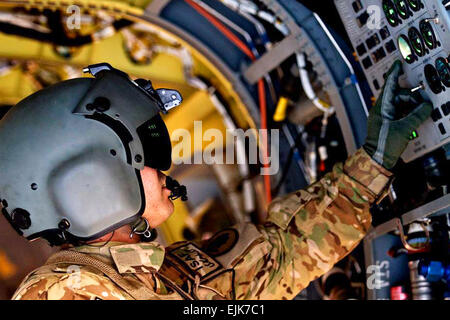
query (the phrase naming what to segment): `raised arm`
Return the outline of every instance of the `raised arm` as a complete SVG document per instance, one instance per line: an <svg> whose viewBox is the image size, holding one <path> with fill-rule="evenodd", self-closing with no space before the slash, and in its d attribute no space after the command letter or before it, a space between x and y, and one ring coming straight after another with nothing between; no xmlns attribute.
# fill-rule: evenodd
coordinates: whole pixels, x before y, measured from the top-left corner
<svg viewBox="0 0 450 320"><path fill-rule="evenodd" d="M234 263L235 277L235 298L240 299L292 299L313 280L327 272L337 262L354 249L364 236L371 224L370 206L376 199L381 197L388 187L391 176L391 171L407 146L411 132L429 117L433 106L429 103L421 101L419 96L411 94L410 90L399 88L398 81L402 66L398 60L390 70L382 92L375 106L371 109L368 122L368 135L364 146L342 164L337 164L333 170L316 183L303 190L292 193L276 200L270 205L267 225L257 227L254 231L253 241ZM397 116L405 113L403 109L399 112L397 105L398 101L405 102L417 108L403 118Z"/></svg>
<svg viewBox="0 0 450 320"><path fill-rule="evenodd" d="M390 179L391 173L373 161L365 151L361 149L343 164L336 165L333 170L316 183L307 188L274 200L269 207L268 222L263 226L257 227L262 236L235 266L235 298L240 299L292 299L313 280L330 270L333 265L352 251L364 236L371 223L370 206L385 190Z"/></svg>

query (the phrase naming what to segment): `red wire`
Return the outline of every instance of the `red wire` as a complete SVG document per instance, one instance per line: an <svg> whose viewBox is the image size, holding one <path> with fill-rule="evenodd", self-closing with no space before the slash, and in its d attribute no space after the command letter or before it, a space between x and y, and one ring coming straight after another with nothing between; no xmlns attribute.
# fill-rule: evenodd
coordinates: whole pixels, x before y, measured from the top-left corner
<svg viewBox="0 0 450 320"><path fill-rule="evenodd" d="M232 42L245 54L253 61L255 60L255 56L247 46L234 34L224 25L202 7L191 0L185 0L188 4L194 8L197 12L203 16L209 21ZM261 78L258 82L258 93L260 110L261 122L261 129L267 130L266 98L265 91L264 83ZM263 164L264 168L268 168L269 166L267 159L268 159L268 153L267 147L268 143L267 138L267 134L263 134L263 140L262 144L263 152ZM270 175L264 175L264 181L267 200L269 204L272 200L271 189Z"/></svg>
<svg viewBox="0 0 450 320"><path fill-rule="evenodd" d="M263 165L265 169L269 169L268 156L268 144L267 137L268 139L267 126L266 101L264 82L261 78L258 82L258 90L260 106L261 124L261 128L266 131L262 136L263 140L262 144L263 152ZM264 181L266 194L266 198L269 204L272 201L270 176L266 173L264 176Z"/></svg>
<svg viewBox="0 0 450 320"><path fill-rule="evenodd" d="M184 0L209 21L230 40L244 53L252 60L255 60L255 57L249 48L233 33L224 25L208 12L203 8L199 5L191 0Z"/></svg>

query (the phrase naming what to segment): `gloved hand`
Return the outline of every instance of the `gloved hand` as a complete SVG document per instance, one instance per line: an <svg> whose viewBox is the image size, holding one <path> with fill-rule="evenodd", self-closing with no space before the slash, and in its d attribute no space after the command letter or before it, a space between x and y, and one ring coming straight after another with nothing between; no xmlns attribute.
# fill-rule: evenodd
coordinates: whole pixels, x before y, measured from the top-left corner
<svg viewBox="0 0 450 320"><path fill-rule="evenodd" d="M384 87L375 105L370 111L368 121L368 135L365 143L363 147L373 160L389 170L393 168L408 145L410 135L416 129L430 116L433 109L432 104L426 101L422 101L420 95L413 94L408 90L400 87L398 83L399 76L402 70L402 63L397 60L393 65L388 73ZM417 106L414 110L401 119L398 115L406 113L401 109L408 105L408 109L412 110L411 106Z"/></svg>

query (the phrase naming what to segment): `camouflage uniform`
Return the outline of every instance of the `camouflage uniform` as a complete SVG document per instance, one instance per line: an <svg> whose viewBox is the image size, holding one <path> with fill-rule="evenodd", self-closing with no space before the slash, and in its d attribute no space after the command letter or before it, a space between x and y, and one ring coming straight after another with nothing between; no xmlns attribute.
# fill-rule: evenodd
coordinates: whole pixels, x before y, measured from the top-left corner
<svg viewBox="0 0 450 320"><path fill-rule="evenodd" d="M70 249L74 252L100 261L119 274L127 284L136 288L144 287L147 299L292 299L313 280L327 272L337 262L353 250L364 236L371 224L369 206L386 192L392 174L373 161L366 152L360 149L343 164L337 164L331 172L305 190L295 192L274 200L270 205L267 223L260 226L250 224L242 225L219 232L211 239L202 243L185 242L177 243L165 248L156 243L123 244L109 243L100 248L85 246ZM88 265L59 262L46 265L32 272L24 281L14 295L13 299L136 299L99 269Z"/></svg>

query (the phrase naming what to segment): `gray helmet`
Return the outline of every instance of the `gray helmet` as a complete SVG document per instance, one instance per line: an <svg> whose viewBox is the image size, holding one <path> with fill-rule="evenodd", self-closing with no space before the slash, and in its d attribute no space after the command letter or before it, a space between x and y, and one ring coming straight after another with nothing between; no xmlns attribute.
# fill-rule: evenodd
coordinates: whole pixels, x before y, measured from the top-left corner
<svg viewBox="0 0 450 320"><path fill-rule="evenodd" d="M139 170L147 166L162 170L170 169L171 162L171 144L169 134L159 112L165 113L171 108L181 103L181 95L175 90L162 89L154 90L150 81L140 79L133 81L124 73L106 64L98 64L85 68L96 78L79 78L62 82L35 93L20 102L9 111L0 122L0 199L2 212L17 231L30 240L41 237L56 245L66 242L81 242L98 238L124 225L138 221L145 208L145 199Z"/></svg>

